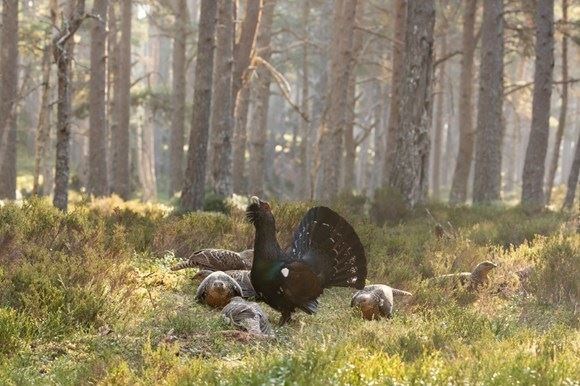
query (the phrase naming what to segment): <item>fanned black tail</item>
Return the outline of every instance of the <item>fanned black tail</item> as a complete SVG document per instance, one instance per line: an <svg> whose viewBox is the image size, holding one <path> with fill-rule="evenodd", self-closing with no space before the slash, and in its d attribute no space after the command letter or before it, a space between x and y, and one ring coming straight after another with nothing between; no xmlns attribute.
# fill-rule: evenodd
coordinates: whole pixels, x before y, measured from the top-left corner
<svg viewBox="0 0 580 386"><path fill-rule="evenodd" d="M323 287L339 286L344 287L364 288L367 274L367 263L364 248L358 236L352 227L345 219L329 208L320 206L311 208L304 217L295 233L293 242L288 253L294 259L305 261L320 278Z"/></svg>

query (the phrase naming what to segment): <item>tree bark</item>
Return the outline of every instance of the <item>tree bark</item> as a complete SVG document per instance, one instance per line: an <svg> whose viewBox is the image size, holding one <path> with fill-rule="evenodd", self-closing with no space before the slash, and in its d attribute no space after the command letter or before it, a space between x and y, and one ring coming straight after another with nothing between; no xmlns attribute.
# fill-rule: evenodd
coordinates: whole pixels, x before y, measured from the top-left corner
<svg viewBox="0 0 580 386"><path fill-rule="evenodd" d="M241 194L245 192L245 156L247 141L247 122L249 106L249 100L250 92L248 83L251 72L249 69L252 56L254 50L258 27L260 21L262 10L262 0L255 0L246 2L246 13L243 22L241 26L240 37L234 48L234 66L232 92L233 98L235 102L234 115L235 119L233 151L233 192Z"/></svg>
<svg viewBox="0 0 580 386"><path fill-rule="evenodd" d="M331 67L329 80L330 86L330 92L325 112L323 116L320 131L319 149L320 153L320 171L322 175L320 186L316 191L318 199L329 200L338 195L341 172L341 157L344 132L347 122L348 96L348 88L353 58L353 40L356 11L358 0L343 0L336 1L334 33L331 49Z"/></svg>
<svg viewBox="0 0 580 386"><path fill-rule="evenodd" d="M237 101L238 94L249 77L249 68L255 44L259 22L261 17L262 7L262 0L251 0L246 3L245 17L241 25L240 36L239 40L234 47L234 64L232 80L232 95L233 101Z"/></svg>
<svg viewBox="0 0 580 386"><path fill-rule="evenodd" d="M372 82L371 87L371 103L375 103L372 110L373 122L373 150L374 154L372 162L373 166L371 180L368 184L368 190L371 194L382 185L382 181L384 174L383 169L385 165L384 156L385 158L385 129L388 118L388 110L386 104L387 89L383 90L381 83L378 79ZM368 154L361 150L361 154L368 158ZM367 171L366 166L362 170Z"/></svg>
<svg viewBox="0 0 580 386"><path fill-rule="evenodd" d="M295 197L299 199L306 199L310 197L309 187L310 187L308 170L309 162L309 151L310 123L305 119L300 119L299 130L300 143L298 149L298 157L296 157L297 180L295 182ZM309 95L310 91L309 78L309 51L308 47L309 43L309 34L310 0L303 0L302 7L301 22L303 30L302 54L301 103L301 111L308 117L310 116L309 107Z"/></svg>
<svg viewBox="0 0 580 386"><path fill-rule="evenodd" d="M150 111L146 111L144 114L143 120L138 127L137 138L138 170L139 178L143 190L141 198L142 202L149 202L157 198L156 185L157 185L155 170L154 143L153 116Z"/></svg>
<svg viewBox="0 0 580 386"><path fill-rule="evenodd" d="M407 0L395 0L394 10L394 36L392 44L392 61L391 84L391 94L389 102L389 115L387 125L385 155L385 164L383 168L383 179L385 183L388 183L393 166L396 153L397 132L399 127L399 108L400 94L403 81L405 36L407 13Z"/></svg>
<svg viewBox="0 0 580 386"><path fill-rule="evenodd" d="M124 199L128 199L130 194L130 171L129 158L130 144L129 140L130 106L131 48L131 34L132 2L129 0L121 0L121 34L118 47L117 64L118 73L115 77L114 94L115 98L114 123L112 134L111 132L113 149L113 163L112 172L113 176L112 187L112 191Z"/></svg>
<svg viewBox="0 0 580 386"><path fill-rule="evenodd" d="M501 157L503 133L502 109L503 103L503 79L504 67L503 63L504 41L503 0L485 0L482 29L482 36L481 59L476 141L473 194L473 203L488 203L500 200L501 186Z"/></svg>
<svg viewBox="0 0 580 386"><path fill-rule="evenodd" d="M359 30L355 30L353 39L352 58L349 63L349 74L347 96L347 105L344 136L345 153L344 158L343 182L342 187L345 192L351 193L355 187L355 171L356 151L357 145L354 138L354 130L356 115L356 84L357 82L355 70L357 59L362 49L363 43L363 31ZM355 14L355 25L360 18L364 13L364 2L360 1ZM360 25L364 24L361 21Z"/></svg>
<svg viewBox="0 0 580 386"><path fill-rule="evenodd" d="M68 206L68 191L70 168L70 133L71 100L70 67L73 54L71 45L73 37L85 18L85 0L78 0L75 7L71 9L71 13L67 20L63 20L61 29L53 39L53 55L57 65L58 87L57 120L57 138L56 153L55 186L53 201L54 206L65 212Z"/></svg>
<svg viewBox="0 0 580 386"><path fill-rule="evenodd" d="M446 60L439 64L438 72L436 102L436 109L437 115L435 119L435 126L433 146L433 169L432 191L433 199L437 201L440 199L441 179L441 163L444 122L443 118L445 109L444 105L445 95L446 65ZM447 53L447 36L443 35L441 38L441 43L440 54L443 59ZM448 31L443 31L445 35Z"/></svg>
<svg viewBox="0 0 580 386"><path fill-rule="evenodd" d="M552 191L558 166L558 162L560 157L560 152L564 131L566 127L566 122L568 106L568 96L569 92L568 81L568 38L565 32L562 36L562 94L560 111L555 141L554 142L552 156L548 172L546 191L546 205L550 205ZM567 27L568 19L568 0L562 0L562 23Z"/></svg>
<svg viewBox="0 0 580 386"><path fill-rule="evenodd" d="M210 167L213 190L218 196L227 197L233 193L232 168L232 138L234 126L233 117L232 83L233 75L234 22L234 9L232 0L218 0L218 24L216 30L216 49L214 69L215 75L213 89L213 97L211 125L211 163Z"/></svg>
<svg viewBox="0 0 580 386"><path fill-rule="evenodd" d="M185 111L186 83L186 45L189 20L189 14L186 0L176 0L175 9L175 27L173 45L172 70L173 74L172 81L172 113L170 137L170 188L169 193L170 197L180 190L183 179L184 129Z"/></svg>
<svg viewBox="0 0 580 386"><path fill-rule="evenodd" d="M187 165L181 198L181 209L188 211L199 210L203 208L207 162L207 154L212 97L213 71L217 9L217 2L213 0L201 0L201 5L198 30L199 30L197 48L198 53L195 70L195 79L193 103L193 113L187 158Z"/></svg>
<svg viewBox="0 0 580 386"><path fill-rule="evenodd" d="M95 196L105 196L109 194L107 170L107 131L106 108L106 52L105 48L107 36L107 27L108 0L95 0L92 13L100 19L92 21L90 56L91 65L90 70L89 99L89 160L88 191Z"/></svg>
<svg viewBox="0 0 580 386"><path fill-rule="evenodd" d="M405 39L404 82L400 88L399 115L399 129L397 133L396 152L393 166L388 184L401 194L407 206L411 208L426 201L428 190L429 149L430 145L429 134L432 117L432 87L433 65L433 36L435 20L435 7L434 0L410 1L407 8L407 22Z"/></svg>
<svg viewBox="0 0 580 386"><path fill-rule="evenodd" d="M109 159L107 163L107 173L109 184L109 193L111 193L111 187L113 183L114 146L113 137L118 130L117 118L118 120L115 91L116 80L119 74L118 59L119 53L118 24L116 8L118 4L117 0L109 3L107 49L107 93L108 111L107 144Z"/></svg>
<svg viewBox="0 0 580 386"><path fill-rule="evenodd" d="M18 16L18 9L19 1L9 0L3 0L0 48L0 162L0 199L16 199L16 161L17 129L16 109L18 98L18 33L19 29Z"/></svg>
<svg viewBox="0 0 580 386"><path fill-rule="evenodd" d="M474 57L476 45L476 40L474 31L476 18L477 0L465 0L464 4L463 21L462 46L462 57L460 77L459 125L459 148L453 176L449 200L450 204L463 204L467 199L467 188L473 159L473 155L475 134L473 131L473 99Z"/></svg>
<svg viewBox="0 0 580 386"><path fill-rule="evenodd" d="M545 203L543 187L545 168L545 161L547 150L549 134L549 123L553 77L554 55L554 33L553 29L554 15L554 0L539 0L537 5L536 22L536 52L532 114L532 122L522 177L522 204L533 209L542 207Z"/></svg>
<svg viewBox="0 0 580 386"><path fill-rule="evenodd" d="M567 191L565 199L563 206L564 209L571 209L573 205L577 189L580 170L580 131L578 138L576 142L575 154L572 166L569 174Z"/></svg>
<svg viewBox="0 0 580 386"><path fill-rule="evenodd" d="M247 141L247 121L250 102L250 85L244 85L238 94L235 115L235 125L233 151L233 187L234 193L240 194L244 194L246 191L245 166L245 157Z"/></svg>
<svg viewBox="0 0 580 386"><path fill-rule="evenodd" d="M269 105L271 76L269 70L262 65L257 68L257 75L255 83L255 101L251 118L251 130L249 134L250 139L249 180L249 186L248 191L253 194L259 195L263 195L264 191L264 183L266 170L265 159L265 147L267 140L267 122ZM271 54L271 31L276 0L265 0L262 18L259 28L256 44L257 55L267 62L269 62Z"/></svg>
<svg viewBox="0 0 580 386"><path fill-rule="evenodd" d="M41 98L35 142L35 158L34 165L33 186L32 195L42 195L40 187L40 179L42 163L48 161L42 156L45 156L45 151L50 133L50 108L48 99L50 92L50 69L52 47L48 44L44 50L42 64L42 75ZM46 182L46 178L43 174L43 187Z"/></svg>

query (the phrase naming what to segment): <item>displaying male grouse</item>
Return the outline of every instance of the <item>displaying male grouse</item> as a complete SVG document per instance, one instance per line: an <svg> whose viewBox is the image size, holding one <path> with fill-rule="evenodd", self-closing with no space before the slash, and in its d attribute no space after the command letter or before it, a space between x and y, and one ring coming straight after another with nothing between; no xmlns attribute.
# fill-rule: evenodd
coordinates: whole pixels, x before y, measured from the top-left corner
<svg viewBox="0 0 580 386"><path fill-rule="evenodd" d="M364 288L367 274L367 264L364 249L357 235L350 224L338 214L326 207L314 207L307 212L296 230L292 244L286 251L282 250L276 238L275 220L268 203L254 196L250 200L246 213L248 219L255 227L254 256L251 272L251 282L259 297L272 307L281 313L280 326L289 321L292 313L299 309L309 314L316 313L318 305L317 299L322 293L324 288L335 286Z"/></svg>

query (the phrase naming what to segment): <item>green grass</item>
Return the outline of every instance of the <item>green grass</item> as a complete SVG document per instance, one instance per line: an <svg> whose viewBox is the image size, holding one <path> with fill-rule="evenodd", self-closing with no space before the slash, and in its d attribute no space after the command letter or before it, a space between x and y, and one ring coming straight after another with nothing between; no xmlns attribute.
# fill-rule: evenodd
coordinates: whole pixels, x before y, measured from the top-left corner
<svg viewBox="0 0 580 386"><path fill-rule="evenodd" d="M232 208L230 215L204 213L173 215L167 207L126 203L114 198L78 204L66 215L55 210L44 200L30 200L21 205L7 204L0 208L0 384L177 384L292 385L365 384L578 384L580 380L580 341L578 311L580 272L580 236L577 232L577 215L552 212L530 215L517 208L450 208L436 204L428 209L438 221L453 224L453 238L440 240L433 235L433 222L423 209L379 227L352 206L361 203L341 201L334 206L354 224L367 251L371 283L388 283L415 293L412 299L396 299L394 319L366 322L349 308L350 289L329 289L322 295L320 312L313 316L297 314L292 324L276 329L274 340L241 342L231 336L218 311L211 310L194 302L193 270L173 272L168 268L180 258L201 247L245 248L252 245L253 232L240 209ZM435 287L427 279L441 273L466 270L485 258L499 262L488 287L477 295ZM273 203L280 239L285 245L309 203ZM537 268L528 292L523 295L513 271L531 264ZM279 316L265 305L271 321Z"/></svg>

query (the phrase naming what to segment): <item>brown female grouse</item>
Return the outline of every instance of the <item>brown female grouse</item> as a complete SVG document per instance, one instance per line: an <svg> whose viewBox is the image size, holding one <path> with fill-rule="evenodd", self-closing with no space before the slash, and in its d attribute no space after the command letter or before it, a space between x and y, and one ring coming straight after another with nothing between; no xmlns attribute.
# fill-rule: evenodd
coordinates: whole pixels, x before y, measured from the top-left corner
<svg viewBox="0 0 580 386"><path fill-rule="evenodd" d="M292 313L299 309L309 314L316 313L318 305L317 299L322 293L324 288L335 286L364 288L367 274L367 264L364 249L356 233L348 222L329 208L320 206L312 208L305 215L295 233L293 242L286 251L282 250L276 238L275 220L268 203L254 196L250 200L246 213L248 219L255 227L254 256L251 272L251 282L258 296L273 308L281 312L280 326L289 321Z"/></svg>

